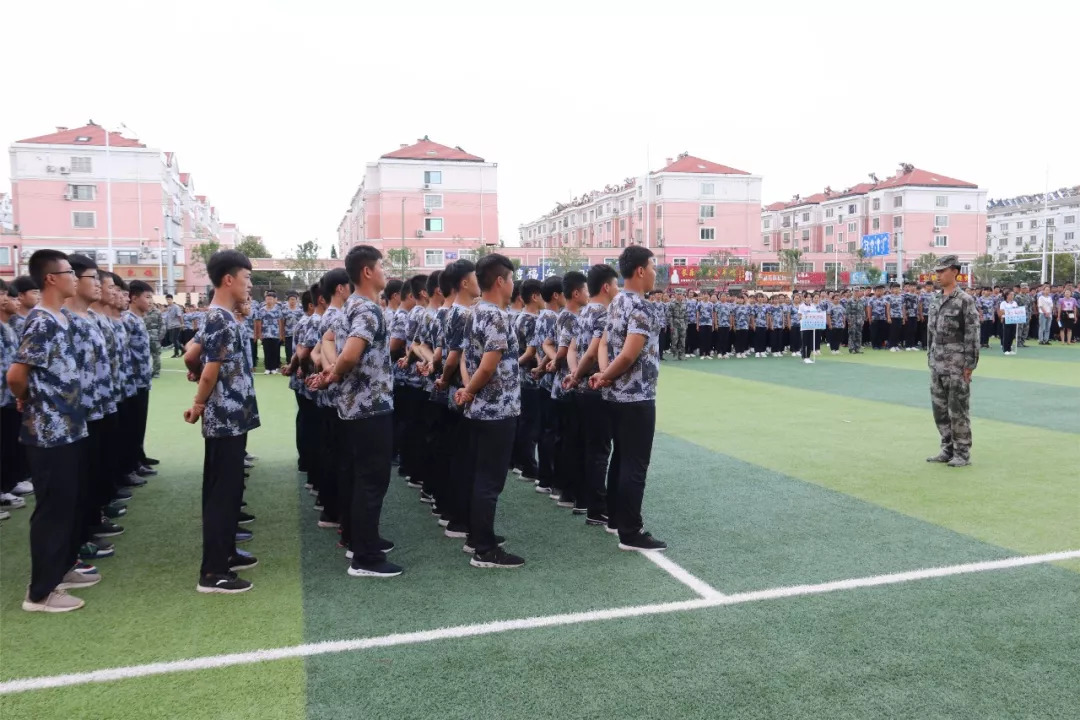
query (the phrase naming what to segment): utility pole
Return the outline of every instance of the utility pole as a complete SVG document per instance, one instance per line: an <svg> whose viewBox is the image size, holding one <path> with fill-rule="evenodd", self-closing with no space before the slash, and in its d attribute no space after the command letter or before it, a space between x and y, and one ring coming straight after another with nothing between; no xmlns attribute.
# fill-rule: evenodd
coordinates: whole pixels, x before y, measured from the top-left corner
<svg viewBox="0 0 1080 720"><path fill-rule="evenodd" d="M114 271L114 256L112 222L111 183L111 167L110 132L108 127L102 126L105 133L106 165L106 201L107 235L108 266L110 272Z"/></svg>
<svg viewBox="0 0 1080 720"><path fill-rule="evenodd" d="M405 196L401 200L401 261L402 265L401 272L401 278L403 282L405 281L407 251L405 241Z"/></svg>

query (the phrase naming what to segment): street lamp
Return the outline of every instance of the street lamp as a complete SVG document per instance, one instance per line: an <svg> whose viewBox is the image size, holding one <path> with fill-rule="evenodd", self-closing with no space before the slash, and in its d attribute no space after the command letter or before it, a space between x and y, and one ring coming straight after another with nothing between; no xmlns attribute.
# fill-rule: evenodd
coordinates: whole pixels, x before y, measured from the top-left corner
<svg viewBox="0 0 1080 720"><path fill-rule="evenodd" d="M158 277L158 295L164 295L163 274L163 248L161 232L159 227L155 226L154 230L157 235L158 244L159 248L158 267L159 272Z"/></svg>

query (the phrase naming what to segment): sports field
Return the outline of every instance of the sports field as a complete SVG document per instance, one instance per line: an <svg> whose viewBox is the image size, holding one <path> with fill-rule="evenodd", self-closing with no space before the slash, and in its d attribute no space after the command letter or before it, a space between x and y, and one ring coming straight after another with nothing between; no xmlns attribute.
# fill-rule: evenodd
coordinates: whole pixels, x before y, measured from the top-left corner
<svg viewBox="0 0 1080 720"><path fill-rule="evenodd" d="M64 615L29 614L19 609L28 576L27 509L15 511L0 533L0 717L33 719L416 718L1080 718L1080 347L1031 347L1010 358L985 350L973 385L973 467L954 469L923 462L937 450L923 353L824 356L812 367L791 358L665 362L661 374L657 433L645 502L646 527L671 546L660 558L618 551L615 539L512 478L501 499L498 529L528 564L513 572L471 569L458 541L447 539L414 492L395 480L386 504L382 534L398 545L390 557L407 571L394 580L351 579L334 530L320 530L295 465L293 399L282 377L256 377L263 427L251 436L248 449L259 457L246 497L255 521L253 591L236 597L196 594L202 445L199 430L180 419L193 390L173 359L153 389L147 451L161 460L161 474L135 493L114 558L96 561L105 581L81 593L86 609Z"/></svg>

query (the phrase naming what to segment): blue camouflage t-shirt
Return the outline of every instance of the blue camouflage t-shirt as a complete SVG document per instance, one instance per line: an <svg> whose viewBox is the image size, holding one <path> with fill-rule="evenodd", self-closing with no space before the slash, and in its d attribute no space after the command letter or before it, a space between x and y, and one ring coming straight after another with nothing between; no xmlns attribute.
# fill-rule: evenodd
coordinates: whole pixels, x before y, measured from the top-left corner
<svg viewBox="0 0 1080 720"><path fill-rule="evenodd" d="M733 313L735 320L735 330L748 330L751 314L751 307L745 304L739 304L734 306Z"/></svg>
<svg viewBox="0 0 1080 720"><path fill-rule="evenodd" d="M260 424L249 350L239 323L229 309L213 304L207 312L201 340L201 360L204 365L208 363L220 363L220 369L215 387L207 399L202 421L202 431L205 438L237 437L258 428Z"/></svg>
<svg viewBox="0 0 1080 720"><path fill-rule="evenodd" d="M327 333L333 331L335 336L335 348L337 348L337 337L345 333L344 317L342 313L342 309L330 306L321 316L316 333L316 344L322 343ZM317 393L315 397L316 402L319 407L332 408L336 407L336 395L338 390L337 386L332 385ZM329 371L330 365L324 357L324 369Z"/></svg>
<svg viewBox="0 0 1080 720"><path fill-rule="evenodd" d="M546 340L556 344L556 334L557 314L552 310L545 308L540 311L536 321L534 335L531 346L535 347L537 359L545 358L543 344ZM540 379L538 384L540 388L549 392L553 384L552 373L545 373Z"/></svg>
<svg viewBox="0 0 1080 720"><path fill-rule="evenodd" d="M557 349L564 347L569 348L579 331L580 317L567 308L563 308L556 317L555 342ZM558 400L571 394L563 388L562 383L568 373L568 364L565 364L557 370L553 379L550 394L552 399Z"/></svg>
<svg viewBox="0 0 1080 720"><path fill-rule="evenodd" d="M20 439L23 444L43 448L58 447L78 441L87 436L86 413L82 398L82 379L79 372L71 325L64 316L36 306L28 314L14 362L30 366L28 392L24 406Z"/></svg>
<svg viewBox="0 0 1080 720"><path fill-rule="evenodd" d="M97 322L91 316L83 317L65 308L62 311L67 319L72 330L73 348L76 356L82 384L82 405L87 414L87 421L101 420L108 412L115 411L115 402L113 398L112 371L105 339Z"/></svg>
<svg viewBox="0 0 1080 720"><path fill-rule="evenodd" d="M885 320L888 308L887 302L885 296L879 297L875 295L869 299L869 304L871 311L871 316L872 320Z"/></svg>
<svg viewBox="0 0 1080 720"><path fill-rule="evenodd" d="M461 352L463 357L467 347L468 337L467 331L472 311L470 307L454 303L451 307L447 317L446 344L443 355L444 359L448 357L450 352L457 351ZM454 395L457 389L462 387L460 374L455 372L452 380L448 386L448 408L459 412L462 408L454 402Z"/></svg>
<svg viewBox="0 0 1080 720"><path fill-rule="evenodd" d="M576 354L579 364L587 352L593 340L601 338L606 327L608 319L608 307L600 303L593 302L585 306L580 316L578 324L578 331L576 337ZM587 376L577 387L578 391L596 393L588 387ZM595 364L590 370L589 374L597 370L599 364Z"/></svg>
<svg viewBox="0 0 1080 720"><path fill-rule="evenodd" d="M715 304L710 301L702 301L698 303L698 323L699 327L713 327L713 314L715 310Z"/></svg>
<svg viewBox="0 0 1080 720"><path fill-rule="evenodd" d="M109 384L110 394L110 401L104 414L108 415L117 411L117 403L122 402L124 398L119 365L119 349L115 329L109 317L91 309L88 314L97 324L106 344L106 357L109 367L110 380Z"/></svg>
<svg viewBox="0 0 1080 720"><path fill-rule="evenodd" d="M886 303L890 318L895 320L897 319L901 319L903 315L903 306L904 304L902 295L896 295L890 294L885 296Z"/></svg>
<svg viewBox="0 0 1080 720"><path fill-rule="evenodd" d="M467 342L464 352L466 367L471 377L476 371L485 352L500 352L501 356L495 371L487 383L464 408L464 417L475 420L497 420L517 417L521 411L521 400L517 361L519 356L516 337L511 327L507 313L488 301L482 300L472 309L466 327Z"/></svg>
<svg viewBox="0 0 1080 720"><path fill-rule="evenodd" d="M141 389L149 388L151 384L152 370L152 362L149 336L144 322L138 315L128 309L122 315L122 320L127 332L127 343L130 353L129 364L130 374L136 388Z"/></svg>
<svg viewBox="0 0 1080 720"><path fill-rule="evenodd" d="M522 310L515 319L514 328L523 355L524 349L530 346L535 333L536 324L538 316ZM535 388L538 384L530 372L531 368L521 367L520 378L520 384L527 388Z"/></svg>
<svg viewBox="0 0 1080 720"><path fill-rule="evenodd" d="M19 343L14 330L9 324L3 322L0 326L0 408L15 404L15 399L7 384L7 373L14 359Z"/></svg>
<svg viewBox="0 0 1080 720"><path fill-rule="evenodd" d="M137 394L137 388L133 374L128 329L121 316L120 318L110 318L117 341L119 373L119 378L122 390L122 399L125 400Z"/></svg>
<svg viewBox="0 0 1080 720"><path fill-rule="evenodd" d="M389 338L382 310L378 304L361 295L355 294L349 297L342 314L343 338L360 338L366 341L366 347L359 361L339 385L337 395L338 416L344 420L360 419L391 413L393 409L393 379L389 348Z"/></svg>
<svg viewBox="0 0 1080 720"><path fill-rule="evenodd" d="M282 310L283 313L285 334L286 337L295 337L296 331L296 326L302 319L306 317L302 308L290 308L286 305Z"/></svg>
<svg viewBox="0 0 1080 720"><path fill-rule="evenodd" d="M640 334L646 337L643 348L628 370L613 381L612 385L603 389L603 396L606 401L623 403L655 401L660 364L659 357L659 327L654 314L649 311L646 300L638 293L622 290L609 305L607 329L609 349L612 357L617 357L621 352L629 335Z"/></svg>
<svg viewBox="0 0 1080 720"><path fill-rule="evenodd" d="M258 312L258 318L261 323L261 336L259 339L279 339L279 321L284 320L283 306L279 304L275 304L273 308L264 305Z"/></svg>

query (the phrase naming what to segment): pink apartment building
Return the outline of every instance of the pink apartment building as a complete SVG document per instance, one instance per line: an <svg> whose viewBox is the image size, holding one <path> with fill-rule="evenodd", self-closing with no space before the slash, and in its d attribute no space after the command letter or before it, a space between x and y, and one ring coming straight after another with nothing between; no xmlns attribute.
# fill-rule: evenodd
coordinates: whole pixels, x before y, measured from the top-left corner
<svg viewBox="0 0 1080 720"><path fill-rule="evenodd" d="M14 142L10 147L13 235L0 236L12 262L6 269L0 263L0 273L10 276L25 271L25 264L34 251L45 247L86 254L126 279L141 279L164 291L205 292L206 276L190 266L190 247L214 239L229 247L216 210L204 196L196 195L191 174L181 172L175 154L151 148L137 140L91 123L76 129L58 127L55 132ZM0 262L6 254L0 248Z"/></svg>
<svg viewBox="0 0 1080 720"><path fill-rule="evenodd" d="M873 173L868 181L838 191L828 187L822 192L768 205L761 211L760 230L750 258L765 272L780 270L779 251L786 249L802 250L800 272L829 273L837 265L842 273L854 268L863 235L889 233L890 254L869 261L895 279L901 249L905 271L922 254L956 254L965 265L986 251L986 191L974 184L903 164L892 177L880 181Z"/></svg>
<svg viewBox="0 0 1080 720"><path fill-rule="evenodd" d="M588 264L614 262L623 248L635 243L653 248L660 265L693 266L722 259L728 264L748 263L758 240L761 211L761 177L684 153L645 177L632 177L559 204L544 216L519 228L520 248L507 248L507 253L520 259L525 268L536 268L545 264L559 248L576 247Z"/></svg>
<svg viewBox="0 0 1080 720"><path fill-rule="evenodd" d="M449 147L432 141L425 136L412 145L404 145L367 164L364 177L338 227L338 250L342 258L354 244L371 244L393 258L403 247L409 254L409 264L413 270L426 271L441 268L449 261L473 255L479 245L496 246L499 242L497 194L497 165L458 147Z"/></svg>

